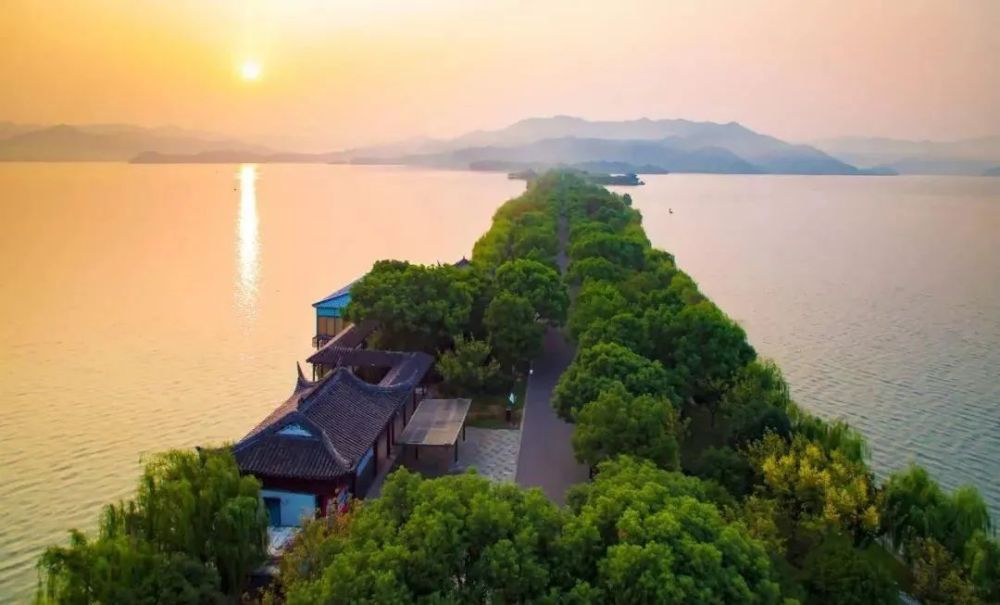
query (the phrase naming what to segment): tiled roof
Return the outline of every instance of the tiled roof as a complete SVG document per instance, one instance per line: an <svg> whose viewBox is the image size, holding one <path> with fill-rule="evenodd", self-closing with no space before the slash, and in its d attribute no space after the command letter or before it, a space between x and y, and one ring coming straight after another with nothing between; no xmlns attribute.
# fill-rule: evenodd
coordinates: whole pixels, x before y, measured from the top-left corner
<svg viewBox="0 0 1000 605"><path fill-rule="evenodd" d="M307 479L335 479L353 472L359 460L372 445L393 414L410 398L412 390L423 374L413 380L414 374L407 374L407 380L396 381L391 384L375 385L367 383L345 368L340 368L316 383L301 380L297 381L296 392L232 448L241 470L256 474ZM294 424L311 433L309 437L282 433L281 429Z"/></svg>
<svg viewBox="0 0 1000 605"><path fill-rule="evenodd" d="M356 324L351 324L334 336L329 339L321 349L307 359L308 363L320 363L313 360L322 350L329 347L354 349L359 347L378 327L378 322L373 320L366 320Z"/></svg>
<svg viewBox="0 0 1000 605"><path fill-rule="evenodd" d="M390 386L405 383L417 384L430 368L434 360L432 356L422 352L403 352L348 348L336 346L336 342L332 341L307 359L310 363L333 367L374 367L389 368L379 385Z"/></svg>

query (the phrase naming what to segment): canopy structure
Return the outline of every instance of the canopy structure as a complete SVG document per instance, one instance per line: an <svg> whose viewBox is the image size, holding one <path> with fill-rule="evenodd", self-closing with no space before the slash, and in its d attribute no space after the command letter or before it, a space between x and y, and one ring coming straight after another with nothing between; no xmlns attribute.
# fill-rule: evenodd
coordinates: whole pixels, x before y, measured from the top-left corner
<svg viewBox="0 0 1000 605"><path fill-rule="evenodd" d="M456 456L459 433L463 432L465 420L471 404L471 399L424 399L418 406L406 427L398 439L399 443L416 446L456 446Z"/></svg>

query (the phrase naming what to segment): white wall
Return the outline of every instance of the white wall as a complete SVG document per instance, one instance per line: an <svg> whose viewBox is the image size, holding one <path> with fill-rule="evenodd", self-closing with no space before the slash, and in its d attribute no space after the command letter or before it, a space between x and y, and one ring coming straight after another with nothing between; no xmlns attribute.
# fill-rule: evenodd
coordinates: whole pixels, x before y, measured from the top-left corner
<svg viewBox="0 0 1000 605"><path fill-rule="evenodd" d="M312 494L266 489L261 489L261 498L276 498L281 500L280 520L281 526L300 526L303 517L313 517L318 506L317 497Z"/></svg>

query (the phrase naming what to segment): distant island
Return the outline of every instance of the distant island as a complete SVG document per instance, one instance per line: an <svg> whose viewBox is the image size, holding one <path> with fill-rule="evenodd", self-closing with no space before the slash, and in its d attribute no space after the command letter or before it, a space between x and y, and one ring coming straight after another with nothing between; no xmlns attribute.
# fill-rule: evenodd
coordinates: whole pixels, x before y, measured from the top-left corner
<svg viewBox="0 0 1000 605"><path fill-rule="evenodd" d="M628 186L640 186L645 184L635 173L617 174L596 173L579 170L573 170L563 169L564 172L573 174L592 184L599 185ZM508 178L514 180L524 180L528 182L532 182L540 177L540 173L533 169L528 169L509 173Z"/></svg>
<svg viewBox="0 0 1000 605"><path fill-rule="evenodd" d="M983 176L1000 176L1000 166L996 166L983 172Z"/></svg>

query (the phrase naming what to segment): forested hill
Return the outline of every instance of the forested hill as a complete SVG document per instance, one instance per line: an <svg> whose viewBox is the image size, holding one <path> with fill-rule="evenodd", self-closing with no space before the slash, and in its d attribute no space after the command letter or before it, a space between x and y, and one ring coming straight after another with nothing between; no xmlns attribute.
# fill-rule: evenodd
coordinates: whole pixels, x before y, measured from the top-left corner
<svg viewBox="0 0 1000 605"><path fill-rule="evenodd" d="M906 466L879 481L869 467L866 440L847 425L816 418L794 400L778 366L758 356L741 327L708 299L668 252L652 248L629 196L614 194L569 172L551 172L531 181L525 193L499 207L489 230L476 242L468 268L381 260L355 286L347 315L354 321L377 317L379 344L437 353L441 392L471 395L505 392L540 348L543 324L562 325L578 346L576 357L558 382L552 405L575 425L571 443L578 460L593 467L594 478L572 488L562 508L538 490L490 482L474 473L430 479L401 470L389 476L377 499L354 502L349 512L309 522L281 560L279 583L266 594L243 597L268 603L738 603L895 604L902 590L927 603L1000 603L1000 549L986 505L973 486L946 492L922 467ZM263 562L263 528L267 521L255 479L240 476L228 450L156 456L146 469L135 500L107 509L95 539L75 533L69 546L49 548L40 563L41 602L235 602L246 588L245 574ZM559 278L555 260L568 253L566 280ZM569 226L565 249L557 235L560 225Z"/></svg>

